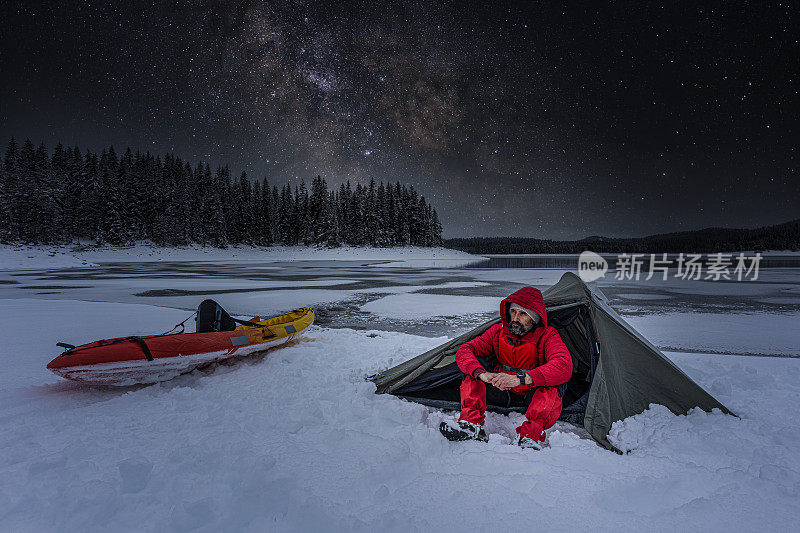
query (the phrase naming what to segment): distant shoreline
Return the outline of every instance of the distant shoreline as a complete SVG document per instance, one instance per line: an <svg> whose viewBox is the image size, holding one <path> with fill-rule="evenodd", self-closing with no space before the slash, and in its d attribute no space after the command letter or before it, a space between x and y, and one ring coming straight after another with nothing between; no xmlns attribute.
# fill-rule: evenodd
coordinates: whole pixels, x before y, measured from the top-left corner
<svg viewBox="0 0 800 533"><path fill-rule="evenodd" d="M443 245L449 248L475 254L510 254L514 255L531 254L579 254L586 250L602 254L637 253L729 253L744 250L760 251L785 250L790 253L800 251L800 218L785 223L751 229L709 228L692 231L677 232L630 238L614 238L595 236L569 241L520 237L480 237L443 239Z"/></svg>
<svg viewBox="0 0 800 533"><path fill-rule="evenodd" d="M488 254L479 254L483 257L501 258L508 257L529 257L572 258L578 257L580 253L530 253ZM759 253L763 256L800 256L800 250L737 250L722 253L727 254L734 254L743 253L749 256ZM598 255L607 257L616 256L625 253L629 255L635 254L639 255L643 254L649 256L651 253L637 252L599 252ZM676 256L680 252L667 252L667 256ZM703 255L714 254L718 252L695 252ZM657 257L662 254L656 253Z"/></svg>

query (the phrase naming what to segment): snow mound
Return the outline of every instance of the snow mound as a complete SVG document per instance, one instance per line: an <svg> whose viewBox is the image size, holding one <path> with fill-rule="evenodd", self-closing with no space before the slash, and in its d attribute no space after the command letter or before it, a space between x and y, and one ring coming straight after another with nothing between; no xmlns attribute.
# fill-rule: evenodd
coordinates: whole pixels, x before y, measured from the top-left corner
<svg viewBox="0 0 800 533"><path fill-rule="evenodd" d="M675 415L663 405L651 404L650 408L642 413L614 423L608 437L610 442L619 449L625 451L645 451L649 453L660 450L670 453L678 452L681 448L686 446L699 435L705 439L717 433L727 435L736 419L716 409L709 413L699 409L693 409L686 415Z"/></svg>

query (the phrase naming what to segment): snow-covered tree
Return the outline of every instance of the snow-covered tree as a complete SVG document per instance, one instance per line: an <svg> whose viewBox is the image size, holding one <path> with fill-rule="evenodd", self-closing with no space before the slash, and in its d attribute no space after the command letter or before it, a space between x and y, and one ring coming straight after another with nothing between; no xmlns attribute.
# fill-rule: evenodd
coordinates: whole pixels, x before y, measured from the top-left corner
<svg viewBox="0 0 800 533"><path fill-rule="evenodd" d="M209 164L200 162L194 166L173 154L157 156L127 148L119 158L113 146L97 154L57 144L51 156L43 144L36 148L28 138L21 147L11 138L0 171L0 239L12 242L46 243L88 239L115 244L125 244L134 240L149 239L158 244L181 245L193 242L221 247L242 243L270 245L274 243L337 246L341 244L389 246L441 242L441 226L433 208L412 188L370 180L367 186L357 183L354 189L349 180L329 192L326 179L319 175L312 179L310 193L303 179L298 185L270 186L268 179L251 181L244 172L234 181L228 167L218 167L213 175Z"/></svg>

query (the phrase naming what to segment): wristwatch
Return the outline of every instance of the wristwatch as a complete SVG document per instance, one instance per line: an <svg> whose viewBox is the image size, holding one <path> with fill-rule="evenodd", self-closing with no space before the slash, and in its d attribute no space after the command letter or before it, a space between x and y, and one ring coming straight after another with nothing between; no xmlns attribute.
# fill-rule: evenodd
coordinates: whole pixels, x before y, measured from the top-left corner
<svg viewBox="0 0 800 533"><path fill-rule="evenodd" d="M520 371L517 372L517 377L518 377L520 381L520 385L525 385L526 383L526 377L525 379L526 374L525 372L520 370Z"/></svg>

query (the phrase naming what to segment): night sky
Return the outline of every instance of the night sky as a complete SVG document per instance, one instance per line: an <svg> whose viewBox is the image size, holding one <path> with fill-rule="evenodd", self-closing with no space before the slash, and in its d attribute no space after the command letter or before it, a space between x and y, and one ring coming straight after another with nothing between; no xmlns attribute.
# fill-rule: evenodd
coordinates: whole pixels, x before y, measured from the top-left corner
<svg viewBox="0 0 800 533"><path fill-rule="evenodd" d="M797 163L800 55L798 16L787 3L751 2L614 3L576 2L566 8L558 3L438 2L185 2L171 5L135 2L5 2L0 63L0 138L43 140L50 149L58 141L94 150L113 144L118 150L126 146L224 165L277 184L323 175L330 184L390 180L414 185L438 210L446 237L511 235L564 239L593 235L634 236L715 226L754 227L800 218L800 182Z"/></svg>

